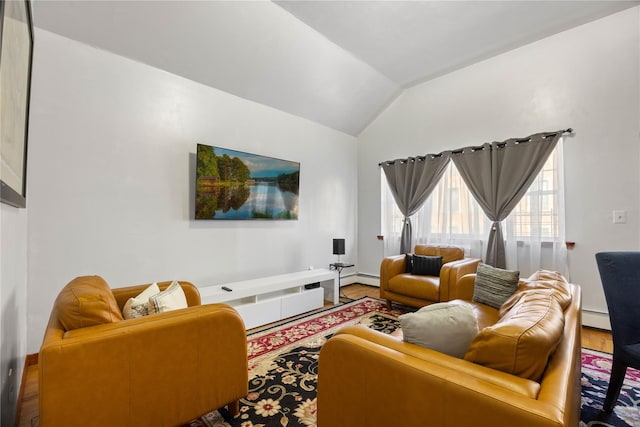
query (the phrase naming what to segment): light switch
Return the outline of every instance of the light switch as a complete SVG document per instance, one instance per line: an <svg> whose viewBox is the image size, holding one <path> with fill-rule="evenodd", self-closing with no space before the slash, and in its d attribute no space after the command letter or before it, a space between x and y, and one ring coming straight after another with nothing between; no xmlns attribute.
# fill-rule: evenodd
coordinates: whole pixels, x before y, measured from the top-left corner
<svg viewBox="0 0 640 427"><path fill-rule="evenodd" d="M613 223L616 224L625 224L626 222L626 211L624 210L614 210L613 213Z"/></svg>

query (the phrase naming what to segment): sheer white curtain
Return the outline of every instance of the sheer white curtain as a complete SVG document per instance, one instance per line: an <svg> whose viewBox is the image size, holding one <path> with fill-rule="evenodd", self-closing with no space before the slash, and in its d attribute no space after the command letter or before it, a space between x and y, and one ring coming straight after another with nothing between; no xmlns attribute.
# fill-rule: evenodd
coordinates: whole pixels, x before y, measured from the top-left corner
<svg viewBox="0 0 640 427"><path fill-rule="evenodd" d="M521 277L527 277L538 269L545 269L559 272L569 279L566 244L563 153L563 138L560 138L553 152L549 157L543 168L523 198L507 219L502 223L505 233L507 268L521 271Z"/></svg>
<svg viewBox="0 0 640 427"><path fill-rule="evenodd" d="M380 167L381 191L381 233L384 237L383 242L384 257L400 254L400 243L402 234L403 216L396 204L383 170ZM412 236L414 240L415 243L415 236Z"/></svg>
<svg viewBox="0 0 640 427"><path fill-rule="evenodd" d="M475 258L482 258L485 250L491 223L471 194L453 163L451 163L440 182L421 210L413 219L416 236L415 240L417 244L432 244L451 245L463 247L466 255Z"/></svg>
<svg viewBox="0 0 640 427"><path fill-rule="evenodd" d="M565 242L564 199L564 177L561 138L542 170L523 198L507 219L502 223L505 237L507 268L521 271L521 277L527 277L541 268L561 272L568 278L567 258ZM467 256L478 258L484 257L491 223L468 190L455 166L451 163L439 183L421 209L412 217L413 227L413 240L415 244L445 244L463 247ZM399 254L402 215L397 208L381 171L381 214L385 256Z"/></svg>

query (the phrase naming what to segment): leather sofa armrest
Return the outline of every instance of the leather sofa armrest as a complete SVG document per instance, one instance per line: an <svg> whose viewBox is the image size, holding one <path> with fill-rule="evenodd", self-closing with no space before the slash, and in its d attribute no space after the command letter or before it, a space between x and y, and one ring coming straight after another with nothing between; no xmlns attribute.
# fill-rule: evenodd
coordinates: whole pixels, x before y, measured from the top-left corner
<svg viewBox="0 0 640 427"><path fill-rule="evenodd" d="M440 276L440 301L445 302L454 299L464 299L457 295L457 291L455 289L456 284L461 277L467 274L475 273L481 260L474 258L465 258L463 259L444 264L441 269Z"/></svg>
<svg viewBox="0 0 640 427"><path fill-rule="evenodd" d="M406 266L405 255L396 255L398 256L387 257L383 259L381 264L380 271L380 287L383 291L388 289L388 283L391 278L397 275L405 272Z"/></svg>
<svg viewBox="0 0 640 427"><path fill-rule="evenodd" d="M464 275L458 279L455 283L451 284L450 289L450 295L451 299L460 299L468 301L471 301L473 296L474 290L476 273Z"/></svg>
<svg viewBox="0 0 640 427"><path fill-rule="evenodd" d="M53 327L47 330L39 356L40 412L41 425L63 425L62 420L99 419L106 416L111 421L145 417L143 424L162 425L166 420L153 418L166 416L169 409L161 407L163 402L172 401L173 416L202 413L246 396L248 387L248 371L246 333L242 319L233 308L222 304L211 304L172 311L129 320L78 329L60 335L61 329ZM135 415L129 412L130 408L139 408ZM103 420L96 425L107 425L111 423ZM215 387L211 384L223 384L225 387Z"/></svg>
<svg viewBox="0 0 640 427"><path fill-rule="evenodd" d="M121 311L122 311L128 299L136 296L146 289L146 288L152 284L144 284L111 289L113 294ZM184 291L188 306L195 306L201 304L200 295L196 286L189 282L183 281L178 281ZM161 291L166 289L173 281L165 281L163 282L156 282Z"/></svg>

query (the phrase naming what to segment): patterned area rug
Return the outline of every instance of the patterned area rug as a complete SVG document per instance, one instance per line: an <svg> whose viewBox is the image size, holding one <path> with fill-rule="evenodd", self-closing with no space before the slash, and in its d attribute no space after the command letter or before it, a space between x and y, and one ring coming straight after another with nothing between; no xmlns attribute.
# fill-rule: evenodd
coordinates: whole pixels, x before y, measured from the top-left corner
<svg viewBox="0 0 640 427"><path fill-rule="evenodd" d="M240 401L240 415L232 419L225 409L211 412L185 425L185 427L251 427L316 426L316 388L318 357L321 346L339 329L346 325L361 324L389 334L398 328L397 316L404 312L399 310L388 311L384 302L370 298L364 298L333 308L324 309L311 315L251 333L248 337L249 377L249 395ZM620 397L613 414L605 417L600 411L607 387L611 362L611 355L583 349L582 360L582 402L581 427L603 426L626 427L640 427L640 372L629 369Z"/></svg>
<svg viewBox="0 0 640 427"><path fill-rule="evenodd" d="M606 395L613 357L609 354L586 349L582 349L582 396L581 427L590 426L627 426L640 427L640 371L628 368L620 395L611 415L606 415L600 411Z"/></svg>

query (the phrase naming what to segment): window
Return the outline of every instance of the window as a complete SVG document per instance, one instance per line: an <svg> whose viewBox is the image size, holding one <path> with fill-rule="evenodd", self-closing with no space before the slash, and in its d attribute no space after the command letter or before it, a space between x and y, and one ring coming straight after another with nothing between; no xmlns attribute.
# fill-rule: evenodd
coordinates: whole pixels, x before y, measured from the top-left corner
<svg viewBox="0 0 640 427"><path fill-rule="evenodd" d="M558 174L558 156L555 150L545 164L536 179L520 202L512 212L509 219L513 221L515 229L515 237L520 240L527 240L537 236L546 241L552 241L558 238L560 233L559 219Z"/></svg>
<svg viewBox="0 0 640 427"><path fill-rule="evenodd" d="M556 147L525 195L503 223L503 233L507 243L507 258L508 268L516 268L526 264L524 270L546 268L564 271L561 267L567 263L559 258L542 266L540 262L540 249L545 246L554 248L553 258L557 255L566 257L566 250L557 250L560 246L564 247L564 197L562 159L562 137ZM444 244L462 246L468 256L483 258L491 223L469 191L452 161L441 180L420 210L411 218L414 244ZM382 232L385 237L385 256L399 252L399 242L403 218L389 190L382 171ZM523 255L515 252L509 255L509 251L523 251L527 249L527 257L533 257L534 261L522 261Z"/></svg>

